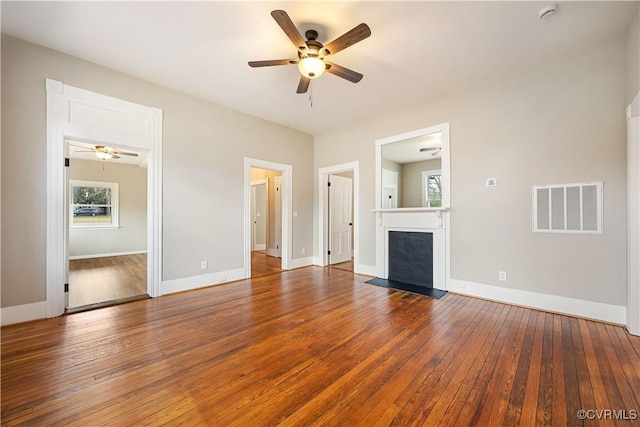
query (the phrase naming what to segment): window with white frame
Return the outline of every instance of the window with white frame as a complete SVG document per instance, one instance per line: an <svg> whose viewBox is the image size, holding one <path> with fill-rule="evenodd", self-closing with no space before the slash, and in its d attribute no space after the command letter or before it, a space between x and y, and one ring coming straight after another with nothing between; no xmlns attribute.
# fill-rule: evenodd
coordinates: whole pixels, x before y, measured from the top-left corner
<svg viewBox="0 0 640 427"><path fill-rule="evenodd" d="M434 170L430 171L422 171L422 188L423 200L422 207L442 207L442 187L441 170Z"/></svg>
<svg viewBox="0 0 640 427"><path fill-rule="evenodd" d="M119 226L118 217L118 183L74 180L70 180L69 202L70 206L69 212L70 216L70 228L75 229L116 228Z"/></svg>
<svg viewBox="0 0 640 427"><path fill-rule="evenodd" d="M539 186L534 186L532 195L533 205L533 232L561 233L596 234L603 234L602 216L603 206L603 181L583 183Z"/></svg>

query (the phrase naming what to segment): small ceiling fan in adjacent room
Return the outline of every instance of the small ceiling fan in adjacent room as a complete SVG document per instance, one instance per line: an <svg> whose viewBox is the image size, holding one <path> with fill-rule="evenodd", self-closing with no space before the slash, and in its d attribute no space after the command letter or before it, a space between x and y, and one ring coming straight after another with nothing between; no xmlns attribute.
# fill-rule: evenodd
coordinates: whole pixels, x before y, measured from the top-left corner
<svg viewBox="0 0 640 427"><path fill-rule="evenodd" d="M82 148L82 150L75 150L75 152L93 152L99 159L103 160L118 159L122 156L133 156L137 157L139 155L137 153L118 150L108 146L100 145L96 145L92 148L82 145L69 144L78 148Z"/></svg>
<svg viewBox="0 0 640 427"><path fill-rule="evenodd" d="M325 71L354 83L358 83L363 78L362 74L328 61L326 58L343 50L363 40L371 35L370 28L363 22L328 44L324 45L317 40L318 35L317 31L311 29L305 32L306 42L284 10L275 10L270 13L274 19L296 47L298 58L273 60L253 61L249 62L250 67L259 67L283 65L298 65L301 76L296 93L306 93L309 87L311 79L319 78Z"/></svg>

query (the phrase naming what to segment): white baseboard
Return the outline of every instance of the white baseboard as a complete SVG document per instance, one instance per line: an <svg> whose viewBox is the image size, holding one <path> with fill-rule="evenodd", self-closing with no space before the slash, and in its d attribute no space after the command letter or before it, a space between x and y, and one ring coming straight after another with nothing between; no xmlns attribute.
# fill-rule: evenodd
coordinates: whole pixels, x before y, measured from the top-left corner
<svg viewBox="0 0 640 427"><path fill-rule="evenodd" d="M122 256L140 254L145 254L148 252L145 250L141 251L132 251L128 252L110 253L99 254L83 255L79 255L69 256L69 260L89 259L96 258L109 257Z"/></svg>
<svg viewBox="0 0 640 427"><path fill-rule="evenodd" d="M269 256L276 257L280 257L280 254L278 249L271 248L267 248L266 250L266 254Z"/></svg>
<svg viewBox="0 0 640 427"><path fill-rule="evenodd" d="M449 291L455 293L537 309L545 311L564 314L622 325L626 323L626 307L554 295L545 294L517 289L507 288L464 281L452 278L450 282Z"/></svg>
<svg viewBox="0 0 640 427"><path fill-rule="evenodd" d="M253 250L254 251L259 251L266 250L266 244L255 244Z"/></svg>
<svg viewBox="0 0 640 427"><path fill-rule="evenodd" d="M376 266L364 265L365 264L361 264L357 265L354 265L354 273L356 274L360 274L375 277L378 275Z"/></svg>
<svg viewBox="0 0 640 427"><path fill-rule="evenodd" d="M46 301L42 301L40 302L27 304L18 306L4 307L0 309L1 324L2 326L19 323L40 319L43 319L47 317L47 312Z"/></svg>
<svg viewBox="0 0 640 427"><path fill-rule="evenodd" d="M313 265L314 261L313 257L306 257L304 258L292 259L289 265L290 269L294 269Z"/></svg>
<svg viewBox="0 0 640 427"><path fill-rule="evenodd" d="M244 279L245 277L245 271L243 267L238 269L224 271L202 275L176 279L162 281L161 286L161 295L190 290L229 282Z"/></svg>

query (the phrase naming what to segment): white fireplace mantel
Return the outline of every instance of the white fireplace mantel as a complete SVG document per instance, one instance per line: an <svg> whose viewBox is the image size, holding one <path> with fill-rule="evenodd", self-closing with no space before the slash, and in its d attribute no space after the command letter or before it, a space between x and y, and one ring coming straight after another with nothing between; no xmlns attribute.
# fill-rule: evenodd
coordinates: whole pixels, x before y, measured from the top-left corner
<svg viewBox="0 0 640 427"><path fill-rule="evenodd" d="M388 235L389 231L425 232L433 234L433 259L434 289L447 290L449 274L449 210L445 208L403 208L399 209L375 209L371 211L377 214L376 229L376 254L378 277L388 279Z"/></svg>

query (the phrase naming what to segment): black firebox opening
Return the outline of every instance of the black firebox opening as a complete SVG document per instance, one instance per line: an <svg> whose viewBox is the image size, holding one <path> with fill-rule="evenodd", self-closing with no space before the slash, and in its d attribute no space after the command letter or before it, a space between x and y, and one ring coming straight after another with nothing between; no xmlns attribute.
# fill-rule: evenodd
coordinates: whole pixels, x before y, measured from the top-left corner
<svg viewBox="0 0 640 427"><path fill-rule="evenodd" d="M433 233L420 232L389 231L388 239L388 276L389 280L400 282L412 285L433 288Z"/></svg>

